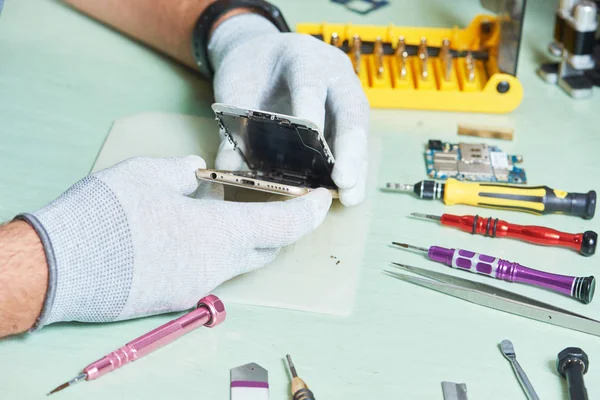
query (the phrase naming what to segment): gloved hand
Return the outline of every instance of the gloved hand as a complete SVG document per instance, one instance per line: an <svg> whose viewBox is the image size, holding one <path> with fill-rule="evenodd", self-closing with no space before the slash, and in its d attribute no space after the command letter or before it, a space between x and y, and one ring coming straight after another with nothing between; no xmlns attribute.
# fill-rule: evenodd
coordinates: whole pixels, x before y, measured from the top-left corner
<svg viewBox="0 0 600 400"><path fill-rule="evenodd" d="M324 133L336 160L332 178L340 190L340 201L347 206L358 204L364 199L368 152L369 105L349 57L339 49L308 35L293 33L281 33L270 21L254 13L230 17L217 27L210 39L208 47L210 60L215 72L213 83L216 101L244 108L257 109L290 115L310 120L318 126ZM227 140L222 140L216 162L217 169L238 170L245 163Z"/></svg>
<svg viewBox="0 0 600 400"><path fill-rule="evenodd" d="M192 308L199 299L223 282L237 275L257 269L273 260L282 246L289 245L320 225L324 219L331 203L331 195L326 189L319 189L307 195L282 202L250 203L224 202L222 185L198 182L194 174L197 168L205 168L205 162L198 155L182 158L133 158L84 178L51 203L35 213L19 215L35 228L42 240L49 268L49 285L42 313L34 329L59 321L106 322Z"/></svg>

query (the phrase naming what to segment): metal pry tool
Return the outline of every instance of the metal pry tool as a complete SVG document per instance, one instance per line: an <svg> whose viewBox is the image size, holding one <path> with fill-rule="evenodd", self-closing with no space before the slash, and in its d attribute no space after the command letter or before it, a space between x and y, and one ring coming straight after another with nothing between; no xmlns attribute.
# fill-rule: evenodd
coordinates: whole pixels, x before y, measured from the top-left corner
<svg viewBox="0 0 600 400"><path fill-rule="evenodd" d="M559 275L526 267L517 263L483 254L479 254L469 250L432 246L428 248L423 248L402 243L393 242L392 244L403 248L412 249L426 253L428 258L456 269L484 275L509 282L521 283L545 289L571 297L585 304L589 304L593 299L595 291L595 276L582 277Z"/></svg>
<svg viewBox="0 0 600 400"><path fill-rule="evenodd" d="M428 278L425 279L388 270L384 270L389 276L482 306L534 320L600 337L600 321L548 304L532 298L483 283L472 281L458 277L424 269L397 263L392 263L395 267Z"/></svg>
<svg viewBox="0 0 600 400"><path fill-rule="evenodd" d="M512 342L508 340L503 340L500 344L500 349L505 358L509 361L521 385L523 390L527 396L528 400L539 400L539 398L533 387L526 374L516 359L516 354Z"/></svg>
<svg viewBox="0 0 600 400"><path fill-rule="evenodd" d="M256 400L268 400L269 396L268 371L256 363L250 363L230 369L230 381L231 400L245 400L249 399Z"/></svg>
<svg viewBox="0 0 600 400"><path fill-rule="evenodd" d="M82 380L94 380L130 362L138 359L161 347L170 343L185 334L201 326L213 327L223 322L227 316L223 302L216 296L210 295L201 299L197 304L197 308L190 312L151 331L128 343L124 346L85 367L79 375L51 391L48 395L58 392Z"/></svg>
<svg viewBox="0 0 600 400"><path fill-rule="evenodd" d="M444 400L468 400L467 395L467 387L465 383L457 383L444 381L442 384L442 388Z"/></svg>
<svg viewBox="0 0 600 400"><path fill-rule="evenodd" d="M315 400L314 394L312 392L301 378L299 378L295 367L290 356L289 353L286 357L289 369L292 376L291 392L294 400Z"/></svg>

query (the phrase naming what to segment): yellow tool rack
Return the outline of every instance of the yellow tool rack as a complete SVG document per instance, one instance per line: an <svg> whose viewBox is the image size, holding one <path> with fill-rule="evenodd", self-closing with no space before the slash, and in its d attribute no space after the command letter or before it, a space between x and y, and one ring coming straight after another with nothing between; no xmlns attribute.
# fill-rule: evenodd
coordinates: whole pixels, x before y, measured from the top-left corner
<svg viewBox="0 0 600 400"><path fill-rule="evenodd" d="M352 60L357 60L357 48L360 53L360 64L356 70L371 106L377 108L407 109L494 113L509 113L518 107L523 98L523 87L515 76L500 71L498 67L498 44L500 40L500 17L487 15L477 15L467 28L461 29L457 27L447 28L408 27L318 23L299 23L295 29L299 33L311 35L338 47L349 55ZM403 61L398 51L401 40L405 51ZM445 51L441 57L444 40L451 56ZM427 55L422 51L425 45Z"/></svg>

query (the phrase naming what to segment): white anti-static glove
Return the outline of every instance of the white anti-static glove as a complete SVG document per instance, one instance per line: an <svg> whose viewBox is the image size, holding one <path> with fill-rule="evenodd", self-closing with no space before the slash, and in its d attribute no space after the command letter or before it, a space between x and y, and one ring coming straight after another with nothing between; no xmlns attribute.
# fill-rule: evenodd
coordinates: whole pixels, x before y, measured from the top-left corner
<svg viewBox="0 0 600 400"><path fill-rule="evenodd" d="M331 194L323 188L304 196L281 202L253 203L223 202L222 186L208 183L198 184L194 170L207 167L198 155L182 158L133 158L84 178L47 206L36 212L17 217L26 220L36 229L43 243L49 268L49 285L42 313L34 329L59 321L106 322L193 308L197 301L221 283L237 275L257 269L273 260L281 247L291 244L321 224L331 204Z"/></svg>
<svg viewBox="0 0 600 400"><path fill-rule="evenodd" d="M347 206L359 204L364 198L368 151L367 141L370 109L368 102L348 56L339 49L308 35L293 33L282 33L270 22L261 16L253 14L245 14L229 18L219 25L211 37L208 47L210 60L215 72L213 83L216 101L244 108L257 109L299 117L312 121L323 131L336 159L332 179L340 190L340 201ZM216 161L217 169L234 170L244 166L244 162L228 141L223 140Z"/></svg>

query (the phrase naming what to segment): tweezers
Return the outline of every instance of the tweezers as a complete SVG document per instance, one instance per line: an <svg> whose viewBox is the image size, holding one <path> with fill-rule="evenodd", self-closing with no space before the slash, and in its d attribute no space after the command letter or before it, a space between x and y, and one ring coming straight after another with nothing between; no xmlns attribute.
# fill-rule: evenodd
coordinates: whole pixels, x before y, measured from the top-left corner
<svg viewBox="0 0 600 400"><path fill-rule="evenodd" d="M582 315L515 293L486 284L420 268L397 263L391 263L398 268L430 279L425 279L392 271L384 270L389 276L430 289L483 306L531 319L597 336L600 336L600 322Z"/></svg>

